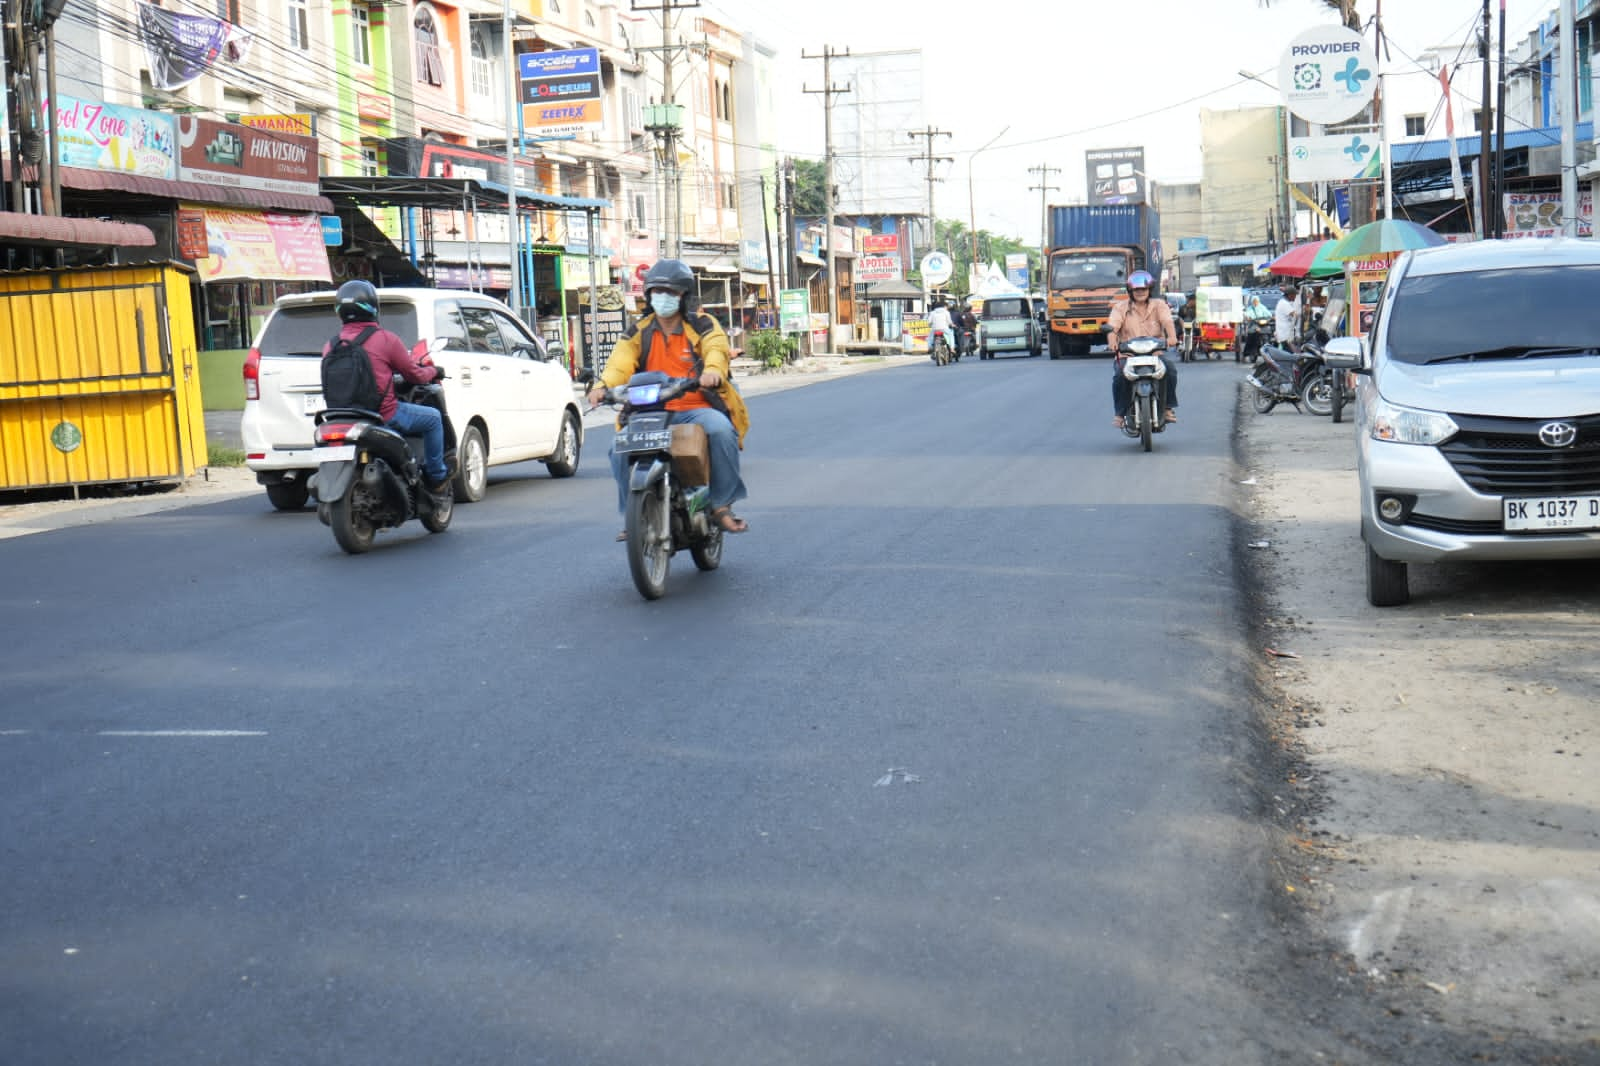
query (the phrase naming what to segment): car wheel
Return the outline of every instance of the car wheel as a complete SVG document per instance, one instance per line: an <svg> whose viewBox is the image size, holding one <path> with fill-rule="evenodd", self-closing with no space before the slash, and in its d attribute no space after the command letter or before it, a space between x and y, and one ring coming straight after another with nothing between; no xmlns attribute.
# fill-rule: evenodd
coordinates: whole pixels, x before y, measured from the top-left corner
<svg viewBox="0 0 1600 1066"><path fill-rule="evenodd" d="M304 508L309 498L309 489L308 478L296 478L265 485L267 495L273 507L280 511L298 511Z"/></svg>
<svg viewBox="0 0 1600 1066"><path fill-rule="evenodd" d="M487 453L485 441L481 431L477 426L468 426L461 438L457 450L459 469L453 484L455 500L466 502L476 502L485 498L487 487Z"/></svg>
<svg viewBox="0 0 1600 1066"><path fill-rule="evenodd" d="M1375 607L1402 606L1410 601L1408 582L1408 565L1403 562L1384 559L1377 554L1371 546L1366 545L1366 586L1368 602Z"/></svg>
<svg viewBox="0 0 1600 1066"><path fill-rule="evenodd" d="M1049 335L1048 345L1049 351L1049 358L1052 360L1057 360L1065 357L1065 346L1064 339L1056 331L1052 330Z"/></svg>
<svg viewBox="0 0 1600 1066"><path fill-rule="evenodd" d="M570 410L564 415L561 433L555 451L550 458L546 460L547 469L553 478L564 478L573 476L577 471L580 457L579 432L576 417Z"/></svg>

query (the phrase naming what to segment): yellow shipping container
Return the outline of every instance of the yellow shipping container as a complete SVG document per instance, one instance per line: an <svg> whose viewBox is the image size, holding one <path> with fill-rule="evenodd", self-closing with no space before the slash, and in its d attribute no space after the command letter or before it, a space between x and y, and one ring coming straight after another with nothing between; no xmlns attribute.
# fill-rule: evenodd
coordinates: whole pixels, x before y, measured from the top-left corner
<svg viewBox="0 0 1600 1066"><path fill-rule="evenodd" d="M0 273L0 490L183 479L208 463L188 270L170 263Z"/></svg>

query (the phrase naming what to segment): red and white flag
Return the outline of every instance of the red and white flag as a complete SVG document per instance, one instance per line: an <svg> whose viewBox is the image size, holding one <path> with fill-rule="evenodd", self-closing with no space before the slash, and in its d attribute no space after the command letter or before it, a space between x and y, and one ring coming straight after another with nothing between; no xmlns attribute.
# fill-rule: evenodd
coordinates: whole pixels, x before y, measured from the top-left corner
<svg viewBox="0 0 1600 1066"><path fill-rule="evenodd" d="M1465 199L1465 192L1458 145L1456 140L1451 92L1449 65L1442 65L1439 76L1442 88L1447 138L1448 138L1453 196L1457 199Z"/></svg>

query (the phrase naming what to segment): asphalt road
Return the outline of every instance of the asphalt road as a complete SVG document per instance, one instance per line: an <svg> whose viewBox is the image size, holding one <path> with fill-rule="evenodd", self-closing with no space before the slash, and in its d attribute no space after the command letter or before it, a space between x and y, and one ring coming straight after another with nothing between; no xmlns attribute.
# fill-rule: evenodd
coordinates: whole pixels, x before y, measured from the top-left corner
<svg viewBox="0 0 1600 1066"><path fill-rule="evenodd" d="M1182 423L1148 455L1110 428L1106 362L1002 359L896 368L756 398L745 468L751 533L729 540L721 571L701 575L680 555L663 601L639 598L618 545L604 429L592 432L578 478L555 482L535 463L505 469L443 536L410 525L363 557L345 557L312 513L278 514L260 496L5 541L0 762L5 872L0 885L0 1024L7 1063L840 1063L1254 1063L1319 1047L1263 998L1283 960L1270 933L1265 832L1252 816L1252 734L1231 553L1233 364L1184 367Z"/></svg>

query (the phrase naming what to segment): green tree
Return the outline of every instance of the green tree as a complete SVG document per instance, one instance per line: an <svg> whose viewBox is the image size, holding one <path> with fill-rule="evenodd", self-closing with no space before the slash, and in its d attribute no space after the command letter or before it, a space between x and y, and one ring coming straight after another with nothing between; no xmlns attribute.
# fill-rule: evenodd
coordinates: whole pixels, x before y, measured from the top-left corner
<svg viewBox="0 0 1600 1066"><path fill-rule="evenodd" d="M793 211L796 217L821 219L826 212L825 165L822 161L794 159L795 177L795 189Z"/></svg>

